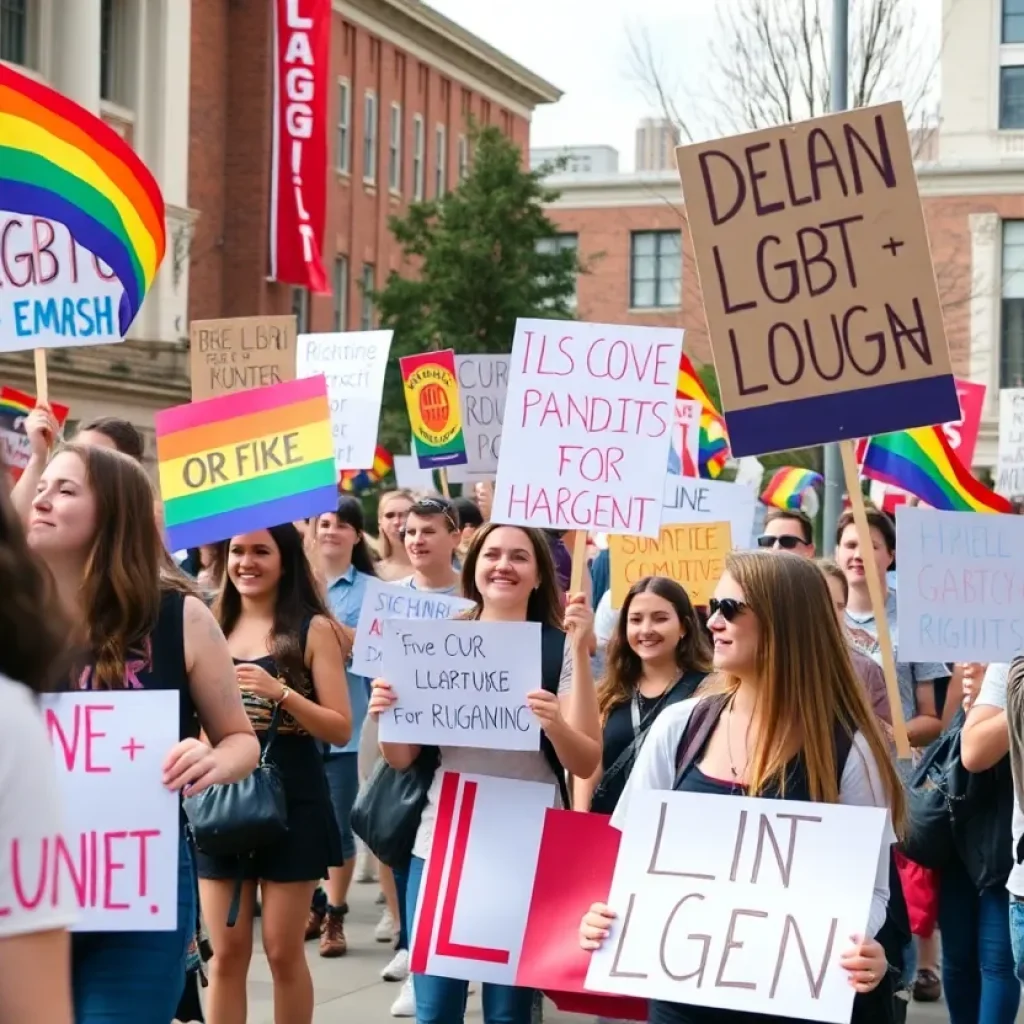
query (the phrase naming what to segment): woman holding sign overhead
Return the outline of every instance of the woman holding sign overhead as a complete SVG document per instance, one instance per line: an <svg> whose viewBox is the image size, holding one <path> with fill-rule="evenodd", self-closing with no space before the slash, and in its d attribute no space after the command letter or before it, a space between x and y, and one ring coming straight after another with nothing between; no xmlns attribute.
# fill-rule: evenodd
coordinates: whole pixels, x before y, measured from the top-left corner
<svg viewBox="0 0 1024 1024"><path fill-rule="evenodd" d="M469 616L484 622L537 622L542 624L542 677L526 699L542 730L542 750L519 752L451 747L440 747L440 769L555 784L561 795L558 803L567 803L565 772L585 778L593 774L600 757L600 722L589 660L593 615L583 595L573 595L564 614L564 630L558 582L547 539L541 531L488 523L477 533L465 559L462 581L464 595L476 603ZM467 982L418 974L414 977L417 1024L461 1024L465 1017ZM530 1024L534 996L533 990L483 984L484 1024ZM416 839L408 886L407 905L415 908L425 864L432 842L442 775L436 773ZM413 766L422 748L413 744L381 743L381 750L388 763L401 771ZM370 714L378 717L397 701L393 690L385 680L374 680Z"/></svg>
<svg viewBox="0 0 1024 1024"><path fill-rule="evenodd" d="M714 797L742 796L883 807L890 810L879 855L865 936L837 936L834 956L857 995L852 1019L859 1024L882 1024L891 1019L893 1004L891 977L884 950L875 937L885 921L889 892L890 847L905 815L902 789L889 759L887 745L853 670L823 576L814 563L790 554L732 553L710 604L716 678L701 695L664 711L652 727L611 821L620 830L626 823L632 796L643 790L671 790ZM749 1012L650 1000L650 1024L794 1024L794 1018L758 1012L764 989L750 985ZM589 951L600 947L625 908L596 903L581 921L580 942ZM716 987L710 982L701 988L676 977L679 989L707 994ZM723 970L709 965L709 976L722 978Z"/></svg>

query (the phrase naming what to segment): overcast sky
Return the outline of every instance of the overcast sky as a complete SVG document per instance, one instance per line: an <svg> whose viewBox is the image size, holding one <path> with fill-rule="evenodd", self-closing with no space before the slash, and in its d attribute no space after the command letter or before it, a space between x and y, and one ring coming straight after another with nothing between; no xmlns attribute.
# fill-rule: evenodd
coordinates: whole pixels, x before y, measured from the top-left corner
<svg viewBox="0 0 1024 1024"><path fill-rule="evenodd" d="M620 151L620 170L633 169L635 124L641 117L659 114L631 69L629 35L644 27L659 46L662 67L678 98L699 94L710 75L707 47L717 25L716 8L741 0L587 0L518 0L514 3L491 0L425 0L429 4L560 88L565 93L560 103L540 107L535 113L531 133L531 146L610 144ZM903 0L918 11L922 29L938 43L938 0Z"/></svg>

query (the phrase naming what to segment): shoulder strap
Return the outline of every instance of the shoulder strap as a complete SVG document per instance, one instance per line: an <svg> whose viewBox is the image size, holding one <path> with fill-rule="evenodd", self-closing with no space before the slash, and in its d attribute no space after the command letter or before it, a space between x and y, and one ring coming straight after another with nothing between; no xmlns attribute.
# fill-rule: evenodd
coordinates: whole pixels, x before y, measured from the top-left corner
<svg viewBox="0 0 1024 1024"><path fill-rule="evenodd" d="M176 678L181 686L187 686L188 678L184 645L184 612L185 594L177 590L167 589L162 592L158 618L150 637L150 643L153 663L152 670L160 673L164 678Z"/></svg>
<svg viewBox="0 0 1024 1024"><path fill-rule="evenodd" d="M692 711L677 749L675 786L676 788L706 743L729 699L729 694L716 694L698 702Z"/></svg>
<svg viewBox="0 0 1024 1024"><path fill-rule="evenodd" d="M852 749L853 741L853 734L841 723L837 723L835 729L835 757L837 789L841 789L843 776L846 764Z"/></svg>
<svg viewBox="0 0 1024 1024"><path fill-rule="evenodd" d="M300 631L300 647L302 654L304 660L305 658L308 636L314 616L308 616L303 619Z"/></svg>
<svg viewBox="0 0 1024 1024"><path fill-rule="evenodd" d="M564 659L566 634L562 630L542 624L541 643L541 651L542 689L557 695L559 687ZM566 780L566 773L549 738L543 731L541 737L541 749L556 778L564 809L571 809L571 798Z"/></svg>

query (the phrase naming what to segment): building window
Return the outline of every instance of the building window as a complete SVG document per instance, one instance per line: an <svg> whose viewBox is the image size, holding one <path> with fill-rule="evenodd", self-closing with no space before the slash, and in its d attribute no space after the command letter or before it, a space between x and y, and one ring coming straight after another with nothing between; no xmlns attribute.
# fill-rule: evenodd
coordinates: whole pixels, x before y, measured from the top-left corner
<svg viewBox="0 0 1024 1024"><path fill-rule="evenodd" d="M333 286L334 296L334 331L346 331L347 322L348 274L348 264L347 257L340 255L335 257Z"/></svg>
<svg viewBox="0 0 1024 1024"><path fill-rule="evenodd" d="M1008 220L1003 222L1002 231L1001 331L999 388L1015 388L1024 386L1024 220Z"/></svg>
<svg viewBox="0 0 1024 1024"><path fill-rule="evenodd" d="M36 35L35 27L36 4L33 0L0 0L0 60L27 67L36 67L35 39Z"/></svg>
<svg viewBox="0 0 1024 1024"><path fill-rule="evenodd" d="M1002 66L1000 70L1000 89L999 128L1003 130L1017 130L1024 129L1024 66Z"/></svg>
<svg viewBox="0 0 1024 1024"><path fill-rule="evenodd" d="M101 0L100 94L102 100L124 106L127 105L124 62L126 29L126 6L123 0Z"/></svg>
<svg viewBox="0 0 1024 1024"><path fill-rule="evenodd" d="M414 134L413 143L413 198L418 201L424 200L425 158L425 132L423 116L416 114L413 119Z"/></svg>
<svg viewBox="0 0 1024 1024"><path fill-rule="evenodd" d="M364 103L364 135L363 158L363 177L366 182L376 182L376 177L378 116L377 107L377 95L372 91L368 90L365 94Z"/></svg>
<svg viewBox="0 0 1024 1024"><path fill-rule="evenodd" d="M292 311L296 318L298 334L309 334L310 300L309 290L305 288L295 287L292 290Z"/></svg>
<svg viewBox="0 0 1024 1024"><path fill-rule="evenodd" d="M435 183L435 197L440 198L446 193L447 177L446 173L447 165L447 149L446 128L442 125L437 125L435 135L436 160Z"/></svg>
<svg viewBox="0 0 1024 1024"><path fill-rule="evenodd" d="M458 140L458 173L460 181L464 180L467 176L469 172L470 157L469 142L468 138L464 135L460 134Z"/></svg>
<svg viewBox="0 0 1024 1024"><path fill-rule="evenodd" d="M389 142L389 187L392 192L400 193L402 182L402 109L399 103L391 103Z"/></svg>
<svg viewBox="0 0 1024 1024"><path fill-rule="evenodd" d="M364 264L362 269L361 286L362 300L361 305L360 330L373 330L375 313L372 293L375 289L375 267L371 264Z"/></svg>
<svg viewBox="0 0 1024 1024"><path fill-rule="evenodd" d="M631 238L630 287L630 307L635 309L658 308L679 308L681 300L681 233L677 231L632 232Z"/></svg>
<svg viewBox="0 0 1024 1024"><path fill-rule="evenodd" d="M543 254L554 254L569 251L576 252L578 248L578 235L574 233L563 233L552 237L538 240L535 247L537 252ZM577 294L575 290L568 303L569 308L575 312L577 301Z"/></svg>
<svg viewBox="0 0 1024 1024"><path fill-rule="evenodd" d="M336 168L340 173L350 173L351 147L351 90L350 83L344 79L340 79L338 85L338 97L339 103L336 144Z"/></svg>
<svg viewBox="0 0 1024 1024"><path fill-rule="evenodd" d="M1003 44L1024 43L1024 0L1002 0L1003 11L1002 16L1002 40Z"/></svg>

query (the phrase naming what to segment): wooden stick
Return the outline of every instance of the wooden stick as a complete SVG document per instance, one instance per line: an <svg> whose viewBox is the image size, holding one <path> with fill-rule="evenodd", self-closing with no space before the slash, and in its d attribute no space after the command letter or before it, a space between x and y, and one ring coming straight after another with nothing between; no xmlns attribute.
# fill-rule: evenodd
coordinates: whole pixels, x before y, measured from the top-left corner
<svg viewBox="0 0 1024 1024"><path fill-rule="evenodd" d="M442 495L446 498L450 498L450 493L447 469L445 468L439 468L439 478Z"/></svg>
<svg viewBox="0 0 1024 1024"><path fill-rule="evenodd" d="M572 553L572 563L570 586L569 590L570 594L577 594L583 592L584 573L587 569L587 561L586 556L588 535L586 529L576 529L575 534Z"/></svg>
<svg viewBox="0 0 1024 1024"><path fill-rule="evenodd" d="M854 441L841 441L840 448L846 485L850 501L873 612L890 706L892 725L898 756L902 759L910 759L911 753L896 676L896 666L886 612L886 601L882 585L873 563L873 548L859 476Z"/></svg>
<svg viewBox="0 0 1024 1024"><path fill-rule="evenodd" d="M35 379L35 387L37 403L48 403L48 384L46 350L42 348L35 348L34 353Z"/></svg>

